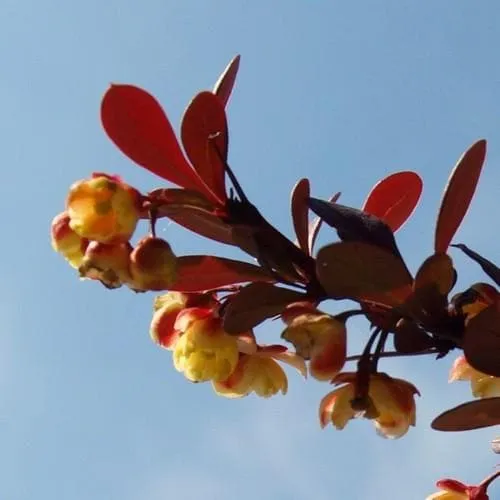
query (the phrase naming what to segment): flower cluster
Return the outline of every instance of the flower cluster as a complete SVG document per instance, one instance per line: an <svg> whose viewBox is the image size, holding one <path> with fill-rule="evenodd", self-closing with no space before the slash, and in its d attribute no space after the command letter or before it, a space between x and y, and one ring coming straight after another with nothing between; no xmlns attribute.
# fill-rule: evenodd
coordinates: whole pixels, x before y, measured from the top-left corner
<svg viewBox="0 0 500 500"><path fill-rule="evenodd" d="M165 240L150 235L140 240L134 249L130 243L141 215L143 197L140 193L117 177L95 172L90 179L78 181L71 186L66 201L66 210L55 217L52 223L51 236L53 248L65 258L71 266L77 269L81 277L99 281L108 288L117 288L125 284L136 291L159 290L167 289L174 283L176 275L176 258L169 245Z"/></svg>
<svg viewBox="0 0 500 500"><path fill-rule="evenodd" d="M383 358L412 355L433 355L439 360L456 348L464 352L454 364L449 380L470 380L475 400L445 412L434 420L432 427L441 430L465 430L499 424L500 368L500 267L465 245L452 243L474 194L486 156L486 140L476 141L459 159L446 186L436 220L433 250L414 274L409 270L397 245L395 233L411 216L422 193L422 180L416 172L399 171L376 183L360 209L338 203L339 192L327 201L312 197L309 179L300 179L291 192L291 216L296 238L290 239L273 226L248 198L228 162L228 132L226 110L240 63L237 56L227 67L212 90L198 93L188 106L181 121L181 146L160 104L147 91L131 85L113 85L106 92L100 109L103 128L118 148L135 163L178 187L163 187L144 194L112 175L97 173L72 185L67 196L65 211L54 218L51 232L52 246L85 278L99 281L109 289L125 285L135 292L166 291L155 299L150 334L155 343L172 353L174 368L192 382L210 382L216 394L233 399L253 394L266 398L288 390L288 380L281 364L290 364L303 375L339 386L324 397L319 406L320 425L343 429L351 418L362 417L372 421L378 434L387 438L401 438L416 422L415 394L420 394L414 385L378 370ZM175 256L168 242L156 236L156 223L165 216L201 236L235 247L252 257L257 264L208 255ZM479 264L491 283L479 282L452 294L459 275L449 251L455 247ZM352 316L364 316L372 328L362 353L347 357L350 334L347 323ZM272 318L280 318L284 324L281 338L293 346L259 344L254 333L257 326ZM486 498L486 486L467 487L451 480L439 484L443 491L429 498ZM322 223L335 229L339 239L314 252L315 243ZM330 300L355 302L355 308L333 315L319 309L321 303ZM149 219L149 233L134 244L130 242L140 219ZM355 370L343 371L347 363L355 361ZM310 211L317 216L309 221ZM393 351L386 347L392 340Z"/></svg>
<svg viewBox="0 0 500 500"><path fill-rule="evenodd" d="M262 346L257 344L254 334L250 331L237 335L230 335L225 331L217 311L220 304L215 297L211 294L169 292L156 298L154 307L155 311L150 329L151 338L162 347L173 351L174 367L192 382L211 382L216 393L227 398L237 398L245 396L253 392L259 396L267 398L279 393L286 394L288 387L287 377L277 360L293 366L303 375L307 375L304 359L288 351L286 347L279 345Z"/></svg>

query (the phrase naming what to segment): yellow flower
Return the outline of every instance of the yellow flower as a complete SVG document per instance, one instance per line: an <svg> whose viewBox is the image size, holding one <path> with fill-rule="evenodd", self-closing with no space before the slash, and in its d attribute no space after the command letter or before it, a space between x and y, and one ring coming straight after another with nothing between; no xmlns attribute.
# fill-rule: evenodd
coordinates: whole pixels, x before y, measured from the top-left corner
<svg viewBox="0 0 500 500"><path fill-rule="evenodd" d="M283 318L288 325L281 337L294 345L297 353L305 359L310 359L309 369L312 376L318 380L330 380L339 373L345 363L346 357L346 329L344 323L327 314L322 313L315 309L309 312L301 312L301 307L299 314L295 315L289 310L284 313Z"/></svg>
<svg viewBox="0 0 500 500"><path fill-rule="evenodd" d="M261 397L268 398L275 395L279 392L286 395L288 387L287 375L276 360L286 363L296 368L302 375L306 376L305 362L301 357L289 352L284 346L272 345L270 346L256 346L256 350L251 353L240 353L238 364L232 374L225 380L212 383L215 391L218 395L230 398L238 398L246 396L253 392Z"/></svg>
<svg viewBox="0 0 500 500"><path fill-rule="evenodd" d="M441 490L428 496L425 500L468 500L472 499L479 500L487 500L488 498L484 486L468 486L454 479L444 479L437 482L437 486Z"/></svg>
<svg viewBox="0 0 500 500"><path fill-rule="evenodd" d="M469 495L465 493L461 493L450 491L442 490L429 495L425 500L469 500Z"/></svg>
<svg viewBox="0 0 500 500"><path fill-rule="evenodd" d="M175 329L175 323L180 312L187 308L196 307L214 307L217 303L213 295L209 293L185 293L171 292L155 297L153 308L154 312L150 327L150 335L153 341L166 349L173 350L175 344L180 337L181 332Z"/></svg>
<svg viewBox="0 0 500 500"><path fill-rule="evenodd" d="M70 219L70 226L81 237L107 244L125 242L131 238L140 216L140 194L134 189L117 178L103 174L95 174L91 179L79 181L71 186L67 199L67 209Z"/></svg>
<svg viewBox="0 0 500 500"><path fill-rule="evenodd" d="M190 308L182 311L177 317L174 328L182 334L175 344L173 356L175 368L193 382L201 382L211 380L219 381L227 379L235 369L238 362L238 346L236 338L226 333L222 328L221 319L214 317L211 309L197 308Z"/></svg>
<svg viewBox="0 0 500 500"><path fill-rule="evenodd" d="M62 212L53 219L51 226L51 243L54 250L62 255L69 263L72 267L77 268L79 267L83 259L86 247L89 243L87 239L83 238L73 231L70 226L70 219L67 212Z"/></svg>
<svg viewBox="0 0 500 500"><path fill-rule="evenodd" d="M496 377L485 374L471 367L466 360L464 355L460 355L455 361L450 372L449 378L449 382L460 381L470 381L473 396L477 398L481 398L500 397L500 377Z"/></svg>
<svg viewBox="0 0 500 500"><path fill-rule="evenodd" d="M146 236L137 245L130 256L132 278L131 287L136 290L156 290L154 291L169 289L174 282L177 276L177 260L168 242L162 239L151 236Z"/></svg>
<svg viewBox="0 0 500 500"><path fill-rule="evenodd" d="M414 395L419 392L413 385L403 380L392 378L383 372L370 375L368 394L369 402L369 408L363 412L352 408L352 402L355 398L355 389L356 373L341 373L334 380L334 384L346 384L336 389L323 398L320 404L319 414L321 427L325 427L328 423L332 423L337 429L343 429L350 419L362 417L372 420L377 431L384 438L398 438L406 434L410 426L415 426L416 413Z"/></svg>
<svg viewBox="0 0 500 500"><path fill-rule="evenodd" d="M109 245L93 241L88 245L83 259L78 269L82 278L87 278L99 281L108 288L117 288L130 280L130 256L132 248L128 242Z"/></svg>

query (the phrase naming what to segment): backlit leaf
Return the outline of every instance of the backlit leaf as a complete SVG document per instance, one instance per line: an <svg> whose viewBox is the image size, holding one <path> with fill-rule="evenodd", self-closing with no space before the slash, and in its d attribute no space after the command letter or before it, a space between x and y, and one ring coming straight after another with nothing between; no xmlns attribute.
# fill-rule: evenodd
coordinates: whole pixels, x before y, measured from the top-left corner
<svg viewBox="0 0 500 500"><path fill-rule="evenodd" d="M493 304L481 311L469 321L466 327L463 340L463 348L465 356L469 364L475 369L491 376L500 377L500 304Z"/></svg>
<svg viewBox="0 0 500 500"><path fill-rule="evenodd" d="M449 246L467 211L475 191L486 155L486 140L479 140L470 147L462 156L458 161L451 174L444 192L437 220L435 235L435 253L445 253Z"/></svg>
<svg viewBox="0 0 500 500"><path fill-rule="evenodd" d="M423 184L419 175L414 172L408 171L404 171L395 173L385 178L375 185L369 194L363 206L363 211L376 216L382 220L391 228L393 232L397 231L411 215L418 203L422 190Z"/></svg>
<svg viewBox="0 0 500 500"><path fill-rule="evenodd" d="M156 207L160 207L164 205L169 206L189 206L194 207L208 211L213 211L215 208L214 204L209 201L199 192L187 189L169 188L160 188L149 192L147 196L152 205Z"/></svg>
<svg viewBox="0 0 500 500"><path fill-rule="evenodd" d="M446 254L435 254L426 259L418 271L415 278L414 287L416 289L423 288L430 285L435 285L440 294L447 295L451 290L455 282L456 276L451 258Z"/></svg>
<svg viewBox="0 0 500 500"><path fill-rule="evenodd" d="M259 324L266 319L280 314L286 307L290 303L304 300L304 296L302 293L289 289L277 287L269 283L257 282L249 284L230 298L227 306L224 311L224 329L229 333L237 333L249 330Z"/></svg>
<svg viewBox="0 0 500 500"><path fill-rule="evenodd" d="M220 99L224 106L226 106L232 92L238 71L240 62L240 55L236 55L231 61L220 76L216 83L214 87L213 92Z"/></svg>
<svg viewBox="0 0 500 500"><path fill-rule="evenodd" d="M206 188L185 158L182 152L169 120L160 105L155 98L143 89L129 85L112 85L104 95L101 105L101 121L106 132L110 138L122 152L136 163L162 178L167 180L181 187L192 189L206 193Z"/></svg>
<svg viewBox="0 0 500 500"><path fill-rule="evenodd" d="M500 287L500 268L490 261L474 251L469 248L463 244L455 244L450 246L458 248L461 250L468 256L480 265L484 272Z"/></svg>
<svg viewBox="0 0 500 500"><path fill-rule="evenodd" d="M179 256L177 260L178 266L178 275L176 280L169 290L187 292L193 292L209 290L230 285L254 281L273 281L263 270L256 266L248 263L215 256L201 255Z"/></svg>
<svg viewBox="0 0 500 500"><path fill-rule="evenodd" d="M460 405L441 414L432 422L431 427L436 430L450 432L472 430L496 425L500 425L500 397L494 397L471 401Z"/></svg>
<svg viewBox="0 0 500 500"><path fill-rule="evenodd" d="M400 304L411 292L412 278L403 262L393 254L379 247L360 242L349 241L336 243L323 247L318 253L316 260L318 278L322 285L330 296L336 298L348 298L378 302L389 305Z"/></svg>
<svg viewBox="0 0 500 500"><path fill-rule="evenodd" d="M291 203L291 209L294 228L300 248L305 252L309 254L308 235L308 215L309 209L307 203L307 201L310 195L310 188L309 179L303 178L296 184L292 192Z"/></svg>
<svg viewBox="0 0 500 500"><path fill-rule="evenodd" d="M189 104L183 116L181 127L181 137L184 148L189 159L201 178L222 203L226 199L225 184L225 163L227 158L228 144L228 134L226 117L224 108L220 100L212 92L200 92Z"/></svg>
<svg viewBox="0 0 500 500"><path fill-rule="evenodd" d="M232 235L232 230L231 226L223 222L220 218L205 210L193 206L185 205L186 206L165 205L159 209L159 216L166 216L178 224L204 237L226 244L235 245Z"/></svg>

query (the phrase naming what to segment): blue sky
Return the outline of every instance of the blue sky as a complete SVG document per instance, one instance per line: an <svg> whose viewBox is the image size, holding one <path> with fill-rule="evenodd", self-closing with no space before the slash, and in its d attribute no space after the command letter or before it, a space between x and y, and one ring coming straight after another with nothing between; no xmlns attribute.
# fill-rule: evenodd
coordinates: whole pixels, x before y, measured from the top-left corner
<svg viewBox="0 0 500 500"><path fill-rule="evenodd" d="M307 174L318 198L342 190L344 203L359 206L375 181L396 170L416 170L424 177L425 189L419 210L398 236L399 245L412 270L431 253L435 216L443 187L456 158L477 138L489 139L488 161L475 200L457 239L495 259L499 254L500 240L488 227L496 227L500 181L500 134L498 104L500 97L498 1L419 2L221 1L201 2L90 0L85 2L3 0L0 7L0 96L3 175L1 204L5 217L0 342L0 498L7 500L119 500L270 499L419 500L432 492L437 478L450 475L474 483L490 473L498 460L489 449L494 429L461 434L442 434L429 430L430 420L441 411L471 398L467 384L447 385L447 372L455 356L436 364L432 359L389 360L381 366L391 374L411 379L420 389L418 426L397 442L381 440L367 421L352 422L343 432L319 429L316 406L330 387L313 381L304 382L291 371L289 395L264 401L253 397L231 402L215 396L208 385L187 383L172 367L170 355L153 345L148 336L152 296L136 296L126 290L110 292L91 282L79 283L71 269L50 249L48 233L51 218L61 210L68 185L95 170L119 174L143 191L160 185L159 181L127 160L106 137L98 121L100 99L110 82L131 83L144 87L160 99L176 127L186 104L197 91L209 88L234 54L242 53L241 71L229 110L230 162L250 196L273 222L290 235L289 192L297 179ZM174 225L164 223L161 231L178 254L207 252L233 256L241 255L197 237ZM484 279L478 268L454 253L463 286ZM351 349L359 347L367 336L366 324L357 321L350 332ZM263 331L278 334L281 326L269 323ZM321 242L334 236L325 229ZM498 484L490 497L500 496Z"/></svg>

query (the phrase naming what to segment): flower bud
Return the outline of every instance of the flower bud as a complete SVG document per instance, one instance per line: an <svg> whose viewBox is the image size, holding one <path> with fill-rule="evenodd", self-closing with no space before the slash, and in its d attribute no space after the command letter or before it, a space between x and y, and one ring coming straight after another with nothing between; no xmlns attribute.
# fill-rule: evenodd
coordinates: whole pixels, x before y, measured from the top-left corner
<svg viewBox="0 0 500 500"><path fill-rule="evenodd" d="M70 226L70 219L67 212L62 212L53 219L51 227L51 243L54 250L62 255L69 263L73 268L78 268L81 263L82 262L85 250L88 244L88 240L83 238L73 231Z"/></svg>
<svg viewBox="0 0 500 500"><path fill-rule="evenodd" d="M137 245L131 255L131 268L132 282L131 287L138 290L149 290L156 291L168 289L175 281L177 274L177 262L176 257L167 241L153 236L146 236Z"/></svg>
<svg viewBox="0 0 500 500"><path fill-rule="evenodd" d="M67 199L67 208L70 219L70 226L76 233L85 238L107 244L126 242L130 239L135 229L140 216L140 196L139 192L116 177L103 174L96 174L90 179L76 182L70 188Z"/></svg>
<svg viewBox="0 0 500 500"><path fill-rule="evenodd" d="M94 241L88 245L82 262L79 268L81 278L87 278L99 281L108 288L119 288L121 285L130 281L130 273L129 269L130 263L130 256L132 248L129 242L109 245Z"/></svg>

